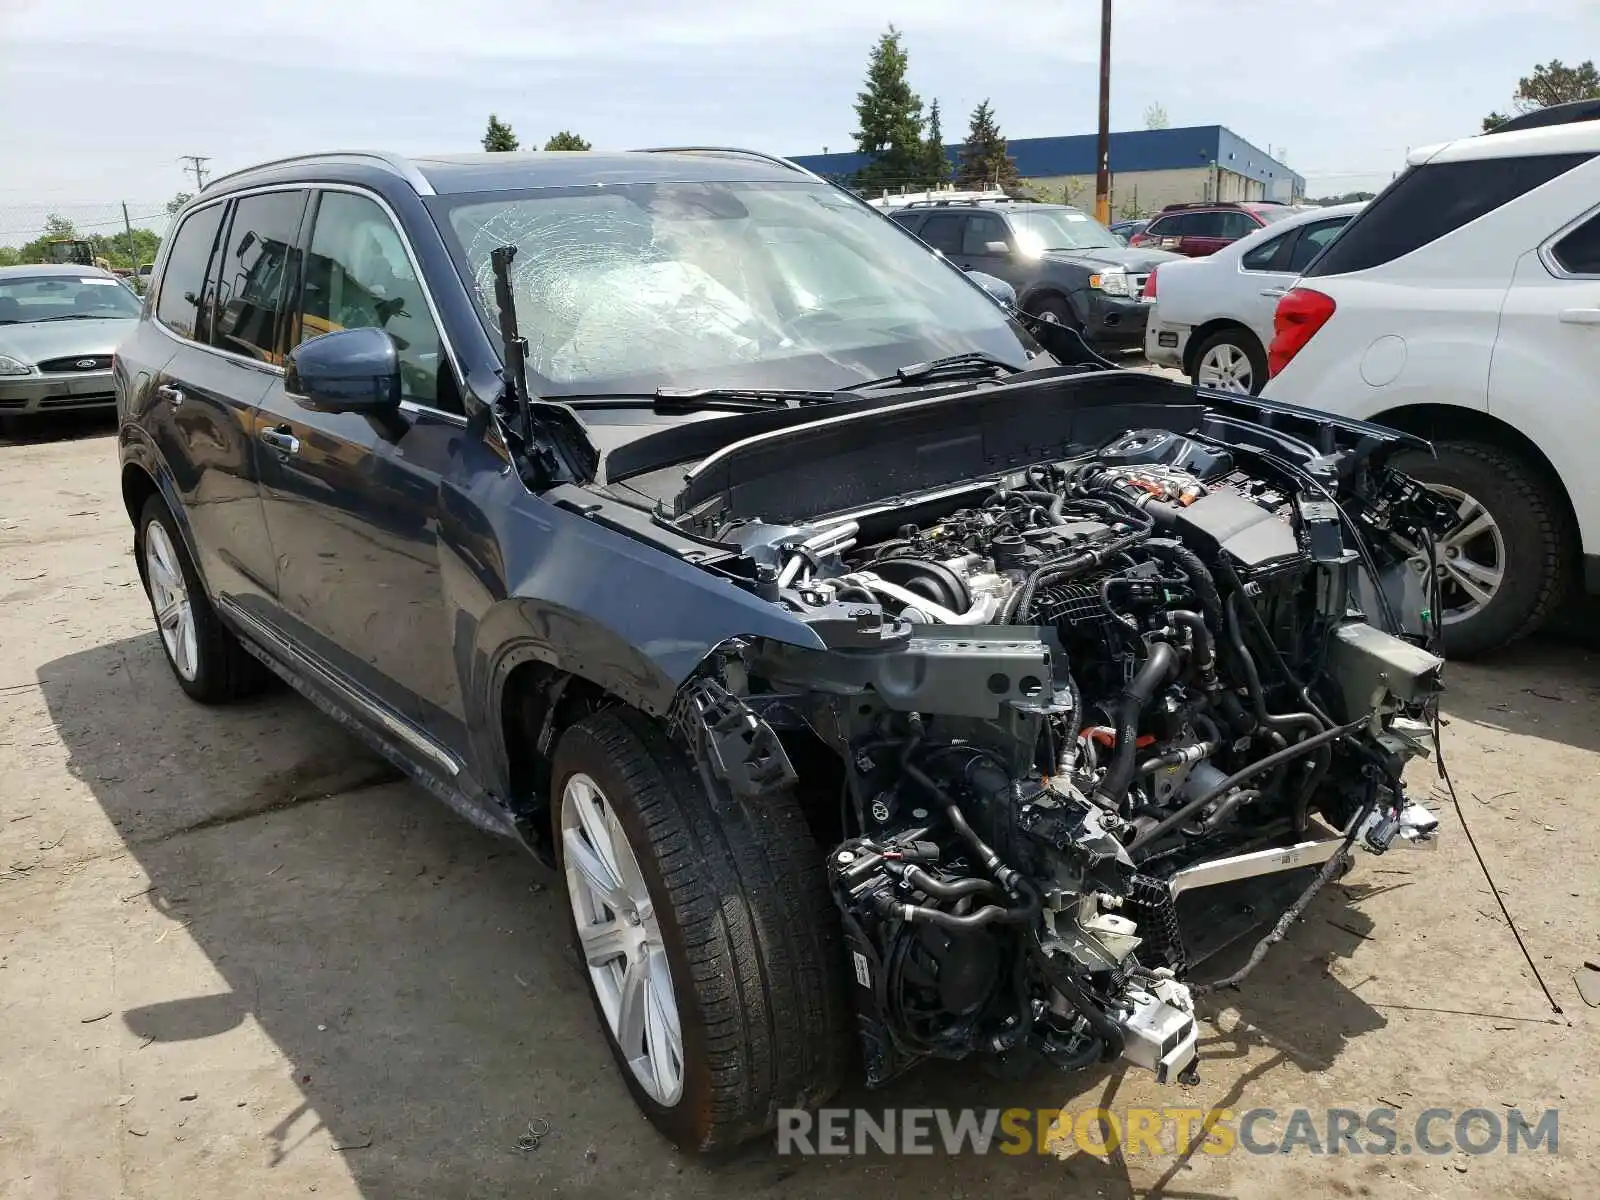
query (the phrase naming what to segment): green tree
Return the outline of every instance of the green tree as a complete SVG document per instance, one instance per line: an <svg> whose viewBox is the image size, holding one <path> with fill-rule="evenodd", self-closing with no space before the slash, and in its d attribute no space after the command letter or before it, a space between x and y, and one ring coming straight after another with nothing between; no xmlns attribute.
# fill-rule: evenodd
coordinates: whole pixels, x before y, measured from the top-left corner
<svg viewBox="0 0 1600 1200"><path fill-rule="evenodd" d="M1586 60L1574 67L1568 67L1558 59L1552 59L1548 64L1537 64L1531 74L1520 79L1512 100L1514 114L1524 114L1555 105L1579 100L1600 99L1600 73L1592 60ZM1509 115L1491 111L1482 121L1483 132L1491 132L1510 119Z"/></svg>
<svg viewBox="0 0 1600 1200"><path fill-rule="evenodd" d="M956 185L961 188L989 188L1014 189L1019 185L1019 179L1014 160L1007 154L1007 142L999 128L987 98L972 113L967 137L961 151L955 177Z"/></svg>
<svg viewBox="0 0 1600 1200"><path fill-rule="evenodd" d="M949 182L952 177L953 169L945 150L943 138L940 105L938 100L934 100L929 107L924 145L923 180L925 186L933 188Z"/></svg>
<svg viewBox="0 0 1600 1200"><path fill-rule="evenodd" d="M483 149L488 152L507 152L519 150L519 142L510 125L500 121L496 114L491 113L482 142Z"/></svg>
<svg viewBox="0 0 1600 1200"><path fill-rule="evenodd" d="M563 130L547 140L543 148L546 151L587 151L592 150L592 145L587 141L572 132Z"/></svg>
<svg viewBox="0 0 1600 1200"><path fill-rule="evenodd" d="M165 211L169 216L174 215L194 197L191 193L180 191L173 196L165 205Z"/></svg>
<svg viewBox="0 0 1600 1200"><path fill-rule="evenodd" d="M922 139L923 123L921 100L911 89L906 76L908 62L900 31L891 25L872 49L864 89L858 95L856 106L858 128L854 135L857 149L871 160L855 176L854 185L867 192L924 185L928 155Z"/></svg>
<svg viewBox="0 0 1600 1200"><path fill-rule="evenodd" d="M1154 102L1146 108L1144 115L1144 125L1146 130L1162 130L1171 127L1167 112L1159 102Z"/></svg>

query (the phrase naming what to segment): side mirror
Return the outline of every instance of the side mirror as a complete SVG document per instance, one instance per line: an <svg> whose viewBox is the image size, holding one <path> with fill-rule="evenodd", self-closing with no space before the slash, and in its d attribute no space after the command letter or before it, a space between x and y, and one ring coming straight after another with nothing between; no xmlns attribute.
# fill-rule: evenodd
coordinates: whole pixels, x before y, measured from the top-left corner
<svg viewBox="0 0 1600 1200"><path fill-rule="evenodd" d="M1017 297L1014 288L1006 281L979 271L968 269L967 273L970 279L980 287L998 304L1009 311L1015 311L1017 306Z"/></svg>
<svg viewBox="0 0 1600 1200"><path fill-rule="evenodd" d="M1010 253L1010 248L1007 242L1000 240L989 241L984 243L984 252L989 255L1002 256L1008 256Z"/></svg>
<svg viewBox="0 0 1600 1200"><path fill-rule="evenodd" d="M382 329L369 327L343 330L312 338L290 351L285 360L285 391L323 411L379 414L395 411L401 400L401 380L397 348L391 336Z"/></svg>

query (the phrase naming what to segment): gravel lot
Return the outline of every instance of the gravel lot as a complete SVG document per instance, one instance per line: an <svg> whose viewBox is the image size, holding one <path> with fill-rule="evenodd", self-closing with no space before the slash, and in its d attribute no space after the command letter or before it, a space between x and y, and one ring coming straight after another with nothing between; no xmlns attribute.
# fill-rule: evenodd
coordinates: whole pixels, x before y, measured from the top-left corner
<svg viewBox="0 0 1600 1200"><path fill-rule="evenodd" d="M169 675L135 574L107 425L61 423L0 448L0 1064L0 1196L89 1198L622 1196L1105 1196L1499 1196L1525 1199L1594 1196L1600 1091L1599 1014L1577 997L1573 973L1600 957L1599 664L1572 640L1539 640L1490 665L1451 667L1447 754L1468 819L1564 1015L1553 1018L1496 907L1447 800L1439 849L1361 859L1238 994L1208 1008L1199 1086L1164 1089L1137 1071L1001 1082L966 1064L938 1065L850 1103L907 1106L1185 1106L1292 1109L1398 1107L1401 1134L1424 1108L1560 1109L1560 1152L1486 1155L1134 1154L795 1159L758 1145L715 1165L676 1156L631 1109L567 949L560 898L516 850L478 833L393 773L286 689L249 705L210 711L186 701ZM534 1119L551 1129L531 1153L514 1145ZM1424 797L1435 778L1424 765L1414 779Z"/></svg>

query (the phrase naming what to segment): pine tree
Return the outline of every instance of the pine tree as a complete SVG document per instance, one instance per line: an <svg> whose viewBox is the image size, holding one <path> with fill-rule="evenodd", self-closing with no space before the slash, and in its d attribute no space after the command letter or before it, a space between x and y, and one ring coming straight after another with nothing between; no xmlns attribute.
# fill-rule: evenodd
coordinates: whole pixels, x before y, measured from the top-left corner
<svg viewBox="0 0 1600 1200"><path fill-rule="evenodd" d="M934 100L930 106L927 124L927 134L924 144L924 185L929 188L935 188L950 181L952 174L952 166L944 149L940 105L938 100Z"/></svg>
<svg viewBox="0 0 1600 1200"><path fill-rule="evenodd" d="M968 134L960 154L955 179L956 187L975 189L990 188L1015 189L1020 181L1014 160L1007 154L1007 143L999 128L987 98L972 112Z"/></svg>
<svg viewBox="0 0 1600 1200"><path fill-rule="evenodd" d="M482 139L482 148L488 152L505 152L519 150L519 142L509 124L501 122L495 114L491 113L485 134Z"/></svg>
<svg viewBox="0 0 1600 1200"><path fill-rule="evenodd" d="M921 185L925 171L925 148L922 141L922 106L920 98L911 90L906 78L907 60L900 33L892 24L877 42L870 55L865 89L859 93L856 107L859 128L855 135L857 149L872 160L855 176L856 187L873 191Z"/></svg>
<svg viewBox="0 0 1600 1200"><path fill-rule="evenodd" d="M593 145L572 132L563 130L549 139L542 148L546 151L590 151Z"/></svg>

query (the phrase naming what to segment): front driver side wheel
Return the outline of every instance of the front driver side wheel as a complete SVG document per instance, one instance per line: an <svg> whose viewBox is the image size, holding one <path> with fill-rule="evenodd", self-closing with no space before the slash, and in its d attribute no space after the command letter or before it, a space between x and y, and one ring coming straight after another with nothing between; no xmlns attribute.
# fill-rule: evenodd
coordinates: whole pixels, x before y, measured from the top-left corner
<svg viewBox="0 0 1600 1200"><path fill-rule="evenodd" d="M843 977L844 953L819 851L793 795L783 791L744 801L723 793L714 801L687 757L656 722L633 710L613 707L567 729L555 751L552 784L552 822L558 865L568 893L574 944L610 1049L637 1105L665 1136L684 1150L703 1151L735 1145L775 1127L780 1109L818 1105L840 1085L849 1059L852 1029Z"/></svg>

